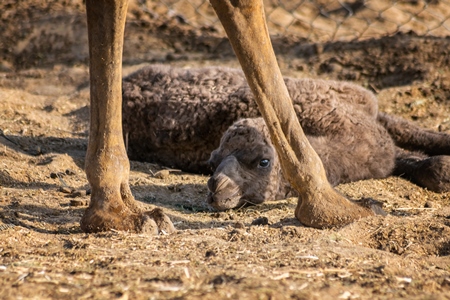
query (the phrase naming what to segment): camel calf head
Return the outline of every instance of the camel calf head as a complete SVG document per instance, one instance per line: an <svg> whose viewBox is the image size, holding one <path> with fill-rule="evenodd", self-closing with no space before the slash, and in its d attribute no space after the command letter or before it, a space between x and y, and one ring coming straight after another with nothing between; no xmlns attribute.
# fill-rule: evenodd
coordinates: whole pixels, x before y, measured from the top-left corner
<svg viewBox="0 0 450 300"><path fill-rule="evenodd" d="M212 207L218 210L224 210L238 207L248 204L259 204L268 199L273 199L286 196L288 185L281 173L281 167L275 150L270 140L269 132L262 118L255 119L244 119L235 123L226 131L221 140L219 148L212 152L209 162L214 172L208 181L209 194L207 200Z"/></svg>

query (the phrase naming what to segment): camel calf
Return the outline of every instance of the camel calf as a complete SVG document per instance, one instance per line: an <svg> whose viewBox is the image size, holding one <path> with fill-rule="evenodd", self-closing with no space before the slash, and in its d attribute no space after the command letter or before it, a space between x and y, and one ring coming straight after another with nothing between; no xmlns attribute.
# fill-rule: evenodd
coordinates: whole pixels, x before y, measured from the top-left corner
<svg viewBox="0 0 450 300"><path fill-rule="evenodd" d="M296 193L283 175L277 154L271 142L267 126L260 117L252 94L241 71L222 67L181 69L160 65L150 65L123 79L123 123L129 146L129 156L133 159L155 162L189 172L208 173L214 172L208 183L209 191L208 202L218 210L234 208L247 203L257 204L270 199L281 199ZM285 83L293 102L294 109L308 140L323 162L328 180L332 185L365 179L382 178L392 175L402 176L421 186L437 192L450 191L450 156L444 156L450 153L450 135L422 129L410 122L378 112L377 98L369 91L351 83L321 80L285 78Z"/></svg>

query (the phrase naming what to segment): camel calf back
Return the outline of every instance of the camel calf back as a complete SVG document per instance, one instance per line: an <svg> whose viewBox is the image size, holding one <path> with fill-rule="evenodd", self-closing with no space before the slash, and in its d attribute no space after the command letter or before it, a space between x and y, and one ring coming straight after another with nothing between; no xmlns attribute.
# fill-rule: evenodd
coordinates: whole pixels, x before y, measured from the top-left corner
<svg viewBox="0 0 450 300"><path fill-rule="evenodd" d="M260 116L252 94L241 71L222 67L183 69L159 65L152 65L136 72L123 79L123 126L130 159L153 162L190 172L207 174L212 172L206 163L211 152L219 146L221 136L232 123L241 118L254 118ZM378 108L376 98L370 92L350 83L318 80L284 78L293 101L296 113L306 134L310 136L338 135L345 128L363 120L375 120Z"/></svg>

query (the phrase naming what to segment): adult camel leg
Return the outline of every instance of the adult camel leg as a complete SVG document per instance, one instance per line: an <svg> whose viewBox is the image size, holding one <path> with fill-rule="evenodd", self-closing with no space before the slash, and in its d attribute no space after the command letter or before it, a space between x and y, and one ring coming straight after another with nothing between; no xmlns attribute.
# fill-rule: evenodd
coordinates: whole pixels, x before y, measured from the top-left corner
<svg viewBox="0 0 450 300"><path fill-rule="evenodd" d="M122 59L123 37L128 0L87 0L86 5L88 24L90 67L90 94L91 92L89 142L87 151L85 167L88 180L91 186L91 201L81 220L81 228L86 232L96 232L112 229L136 232L143 232L158 233L158 230L170 231L174 230L172 223L159 209L149 212L142 212L136 204L129 187L128 182L130 168L122 136L122 110L121 105Z"/></svg>
<svg viewBox="0 0 450 300"><path fill-rule="evenodd" d="M292 103L278 66L269 36L264 14L262 0L210 0L224 27L254 95L260 111L269 129L272 141L280 158L284 174L300 195L295 215L304 225L320 228L343 225L360 218L375 214L371 209L354 204L335 191L328 183L321 160L310 145L306 138L295 114Z"/></svg>

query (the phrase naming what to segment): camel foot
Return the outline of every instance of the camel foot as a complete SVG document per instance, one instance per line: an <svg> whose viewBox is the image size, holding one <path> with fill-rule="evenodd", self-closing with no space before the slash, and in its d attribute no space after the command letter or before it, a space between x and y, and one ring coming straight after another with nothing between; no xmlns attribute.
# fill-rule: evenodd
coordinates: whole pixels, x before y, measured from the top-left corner
<svg viewBox="0 0 450 300"><path fill-rule="evenodd" d="M90 206L85 212L80 222L81 228L84 232L89 233L101 232L111 230L127 231L137 233L144 233L153 235L157 235L161 232L168 233L174 232L175 228L167 215L165 215L161 209L155 209L149 212L137 213L132 212L124 206L122 209L107 210L96 208Z"/></svg>
<svg viewBox="0 0 450 300"><path fill-rule="evenodd" d="M434 156L415 162L416 166L414 171L411 177L411 181L416 184L429 190L440 193L450 191L450 156L445 156Z"/></svg>
<svg viewBox="0 0 450 300"><path fill-rule="evenodd" d="M151 211L146 213L155 223L157 226L159 232L167 233L171 233L176 231L176 230L173 224L168 216L164 213L162 209L158 208L156 208Z"/></svg>
<svg viewBox="0 0 450 300"><path fill-rule="evenodd" d="M330 186L324 191L307 192L300 196L295 212L295 216L300 222L306 226L323 229L324 228L337 227L346 225L361 218L376 215L386 215L379 205L375 200L366 199L360 203L352 202L336 191Z"/></svg>

